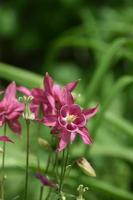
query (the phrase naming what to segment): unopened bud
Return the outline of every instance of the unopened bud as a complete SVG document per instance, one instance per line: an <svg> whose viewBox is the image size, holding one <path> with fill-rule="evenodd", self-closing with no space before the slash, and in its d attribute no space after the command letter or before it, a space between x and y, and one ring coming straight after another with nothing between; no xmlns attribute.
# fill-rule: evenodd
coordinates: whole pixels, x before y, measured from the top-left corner
<svg viewBox="0 0 133 200"><path fill-rule="evenodd" d="M91 176L95 177L96 175L95 171L89 162L83 157L82 157L76 161L77 165L83 170L83 172L89 176Z"/></svg>
<svg viewBox="0 0 133 200"><path fill-rule="evenodd" d="M51 147L49 143L49 142L42 138L38 138L38 142L40 146L46 149L50 149Z"/></svg>

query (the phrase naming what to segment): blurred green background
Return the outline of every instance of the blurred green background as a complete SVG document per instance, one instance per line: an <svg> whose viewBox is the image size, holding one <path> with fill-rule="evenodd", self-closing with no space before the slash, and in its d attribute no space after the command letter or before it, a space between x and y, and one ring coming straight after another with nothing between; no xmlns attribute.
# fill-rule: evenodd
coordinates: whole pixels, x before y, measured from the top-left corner
<svg viewBox="0 0 133 200"><path fill-rule="evenodd" d="M76 90L76 94L80 94L78 101L83 107L93 106L99 102L100 110L95 118L91 120L88 124L94 143L90 148L83 145L81 141L77 139L72 146L70 162L83 155L91 162L96 171L97 177L93 178L88 177L82 173L78 167L74 166L70 177L66 182L65 192L72 193L76 193L76 189L81 183L90 188L86 195L86 199L97 200L133 200L133 127L132 123L133 113L133 0L70 0L48 0L28 1L24 0L14 1L1 0L0 5L0 83L1 90L10 81L15 80L17 84L24 85L30 88L41 86L44 74L47 70L58 83L64 84L76 79L81 79L79 86ZM24 187L25 147L25 129L23 129L22 137L18 140L12 133L11 136L15 141L15 145L8 144L7 153L7 160L6 164L7 168L7 190L6 195L8 200L22 199L22 195ZM42 126L38 131L38 125L33 124L31 134L31 159L30 164L31 168L30 177L31 181L29 195L29 199L35 200L39 199L39 188L40 184L35 180L34 175L37 165L36 157L40 157L41 166L46 165L48 152L45 152L37 143L37 138L41 136L49 139L49 130ZM3 131L1 128L1 135Z"/></svg>

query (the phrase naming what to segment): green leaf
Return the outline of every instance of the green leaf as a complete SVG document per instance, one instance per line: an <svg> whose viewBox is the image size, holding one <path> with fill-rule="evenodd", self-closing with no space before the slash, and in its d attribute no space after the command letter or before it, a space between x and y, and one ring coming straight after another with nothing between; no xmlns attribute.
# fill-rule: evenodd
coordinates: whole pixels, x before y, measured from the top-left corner
<svg viewBox="0 0 133 200"><path fill-rule="evenodd" d="M111 47L105 48L105 52L103 52L102 56L101 54L101 58L98 65L96 70L93 76L92 75L92 80L91 80L87 89L86 98L85 104L93 97L99 87L99 84L101 80L102 80L105 75L105 74L110 67L112 67L113 63L117 61L119 57L119 49L128 41L124 38L121 38L116 40L109 46Z"/></svg>
<svg viewBox="0 0 133 200"><path fill-rule="evenodd" d="M41 86L43 81L43 77L27 70L22 69L12 66L8 64L2 63L0 61L0 77L10 81L15 81L19 84L32 88L33 87L39 87Z"/></svg>
<svg viewBox="0 0 133 200"><path fill-rule="evenodd" d="M104 119L104 115L107 110L109 107L111 103L117 94L118 94L127 86L133 83L133 77L131 76L124 76L118 80L113 86L109 93L109 94L103 103L100 111L97 118L92 131L93 133L94 138L96 133L96 132L99 127L101 123Z"/></svg>
<svg viewBox="0 0 133 200"><path fill-rule="evenodd" d="M117 158L122 159L129 162L133 163L133 150L132 148L128 148L123 146L118 145L116 146L109 145L111 146L103 145L102 146L99 144L100 145L96 144L95 145L94 144L90 150L90 153L92 157L97 156L103 156Z"/></svg>
<svg viewBox="0 0 133 200"><path fill-rule="evenodd" d="M124 120L121 116L117 116L117 115L110 112L107 112L104 117L104 118L107 122L108 123L112 124L112 125L120 130L125 134L128 134L129 136L133 136L133 127L131 123L125 119Z"/></svg>

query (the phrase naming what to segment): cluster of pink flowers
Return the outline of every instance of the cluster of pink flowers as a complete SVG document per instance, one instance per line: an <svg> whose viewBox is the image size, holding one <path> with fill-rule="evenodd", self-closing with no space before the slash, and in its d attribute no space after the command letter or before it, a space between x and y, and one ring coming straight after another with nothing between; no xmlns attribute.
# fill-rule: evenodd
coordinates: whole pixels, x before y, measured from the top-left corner
<svg viewBox="0 0 133 200"><path fill-rule="evenodd" d="M23 114L25 107L24 103L21 103L17 100L16 93L18 91L22 92L24 95L33 97L30 107L32 114L33 112L36 120L47 126L51 128L51 133L57 136L59 142L58 143L57 151L61 151L66 148L69 143L73 142L78 134L82 139L85 144L91 144L92 140L91 141L90 135L86 126L88 120L95 115L98 109L97 106L93 108L87 109L83 109L78 105L74 102L76 101L71 92L77 87L78 81L71 82L62 88L62 87L54 83L54 82L47 72L44 79L44 89L36 88L29 90L22 86L17 87L15 82L11 83L4 92L4 96L2 101L0 101L0 126L6 123L11 129L14 133L21 134L21 126L19 120L20 116ZM0 140L5 142L12 141L8 137L4 136L0 136Z"/></svg>

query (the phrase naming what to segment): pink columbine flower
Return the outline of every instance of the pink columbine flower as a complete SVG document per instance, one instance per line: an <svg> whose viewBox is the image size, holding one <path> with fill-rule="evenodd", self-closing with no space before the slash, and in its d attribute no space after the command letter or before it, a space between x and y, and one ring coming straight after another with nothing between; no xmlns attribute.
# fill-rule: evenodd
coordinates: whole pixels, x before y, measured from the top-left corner
<svg viewBox="0 0 133 200"><path fill-rule="evenodd" d="M40 181L43 186L47 186L57 189L57 184L52 181L50 181L47 177L43 175L39 172L36 173L36 178L40 180Z"/></svg>
<svg viewBox="0 0 133 200"><path fill-rule="evenodd" d="M69 104L71 105L66 105L62 106L58 115L46 115L44 121L45 125L52 127L53 127L52 132L57 132L60 134L56 135L60 138L59 139L58 151L62 151L67 145L73 141L77 135L78 134L82 139L85 144L91 144L92 142L87 127L86 129L86 124L88 120L89 119L96 114L96 113L98 109L97 107L89 109L84 110L79 107L81 106L74 104Z"/></svg>
<svg viewBox="0 0 133 200"><path fill-rule="evenodd" d="M4 95L4 97L2 101L0 101L0 126L2 126L6 123L7 123L9 127L10 127L12 131L18 134L20 134L21 130L21 126L18 120L19 118L22 114L24 110L24 105L17 100L16 95L16 86L15 82L12 82L6 89Z"/></svg>
<svg viewBox="0 0 133 200"><path fill-rule="evenodd" d="M46 72L43 83L44 83L44 87L43 89L37 88L32 89L31 91L24 87L23 86L17 87L18 90L28 96L33 96L33 100L31 104L31 110L35 115L36 119L39 119L40 117L40 109L42 112L43 117L46 114L53 114L57 113L59 109L69 101L74 101L72 96L71 93L77 85L78 81L75 81L70 83L63 87L63 88L56 84L54 82L50 75L47 73ZM67 92L67 96L66 94Z"/></svg>

